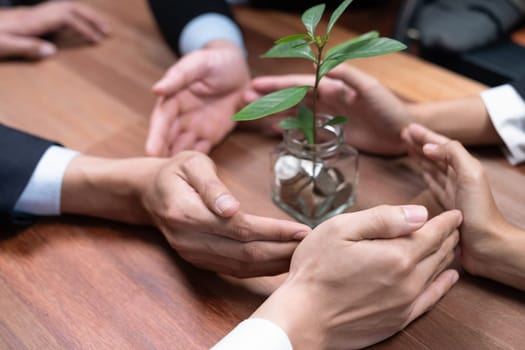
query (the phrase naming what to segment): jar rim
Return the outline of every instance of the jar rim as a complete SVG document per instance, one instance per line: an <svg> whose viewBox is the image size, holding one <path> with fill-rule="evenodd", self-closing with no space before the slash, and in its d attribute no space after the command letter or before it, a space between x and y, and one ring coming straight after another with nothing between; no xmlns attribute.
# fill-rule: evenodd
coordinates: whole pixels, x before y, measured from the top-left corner
<svg viewBox="0 0 525 350"><path fill-rule="evenodd" d="M327 131L326 135L333 135L326 141L312 144L308 144L305 140L303 133L298 129L285 130L283 138L286 146L289 150L295 153L303 153L307 154L318 153L322 155L327 155L336 151L340 145L344 143L344 129L341 124L329 125L325 123L334 118L333 116L318 112L316 120L317 125L315 129Z"/></svg>

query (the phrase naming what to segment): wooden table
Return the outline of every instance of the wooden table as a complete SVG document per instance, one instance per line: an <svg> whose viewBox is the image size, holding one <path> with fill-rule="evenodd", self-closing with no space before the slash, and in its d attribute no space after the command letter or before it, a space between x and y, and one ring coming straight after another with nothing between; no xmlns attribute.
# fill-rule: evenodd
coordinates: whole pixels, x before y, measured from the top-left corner
<svg viewBox="0 0 525 350"><path fill-rule="evenodd" d="M179 258L156 230L84 218L45 219L0 243L0 349L129 349L202 349L212 345L255 309L284 277L237 281L196 269ZM91 154L115 157L142 155L148 120L154 101L149 88L175 59L161 41L143 1L128 0L125 7L117 1L89 0L91 4L104 13L114 26L114 36L99 47L65 50L55 58L39 63L0 63L0 122L62 142L68 146ZM430 312L393 338L374 347L380 349L523 349L525 345L525 294L499 284L464 275L458 285ZM212 153L223 177L248 212L286 218L270 201L268 178L264 175L269 167L267 154L278 141L245 132L236 132ZM355 65L373 74L404 98L420 101L457 97L479 92L483 86L403 54L396 54L385 57L355 61ZM361 156L361 182L356 210L384 203L406 203L424 187L407 158L388 158ZM262 61L257 58L279 35L297 32L300 24L295 16L238 9L237 13L245 30L253 73L309 72L310 67L291 61ZM512 222L525 226L525 192L523 167L511 168L496 149L475 150L487 168L498 204ZM335 32L335 42L350 34L340 29Z"/></svg>

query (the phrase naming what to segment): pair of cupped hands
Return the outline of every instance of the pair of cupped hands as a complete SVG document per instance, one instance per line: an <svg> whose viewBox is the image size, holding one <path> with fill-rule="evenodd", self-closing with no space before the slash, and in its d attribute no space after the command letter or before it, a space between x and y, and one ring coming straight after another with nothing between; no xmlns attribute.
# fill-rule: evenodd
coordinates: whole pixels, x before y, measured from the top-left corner
<svg viewBox="0 0 525 350"><path fill-rule="evenodd" d="M352 67L344 66L332 71L320 84L318 108L329 114L350 116L350 122L346 134L347 142L365 152L379 154L401 154L407 152L421 165L423 177L430 192L446 211L429 220L426 207L415 205L378 207L332 218L313 229L294 223L245 215L240 209L240 204L216 176L210 160L201 153L189 152L197 161L208 162L211 180L198 179L206 172L198 171L188 178L202 184L196 187L190 181L186 184L197 193L194 199L218 222L231 224L231 230L207 228L207 234L213 234L214 241L204 245L201 251L193 250L179 239L177 230L163 229L173 247L187 260L198 266L233 275L247 277L290 272L285 282L254 315L274 320L289 333L294 331L288 327L312 330L306 344L310 349L320 338L329 341L330 348L361 347L383 339L401 329L435 304L459 278L456 271L447 269L454 258L461 231L461 264L472 273L484 268L482 254L495 238L485 229L487 224L505 222L495 205L482 165L458 143L416 124L410 105L402 101L375 79ZM177 166L177 158L189 154L185 150L209 151L236 126L230 118L240 107L267 93L292 86L313 84L313 76L299 75L259 77L251 81L243 52L231 43L218 41L181 58L152 89L159 96L152 115L146 150L151 156L173 156L172 166ZM278 133L277 116L251 125ZM186 171L194 171L187 163L183 166ZM194 231L185 233L186 237L195 237ZM172 212L185 212L182 206ZM297 315L296 319L290 321L290 315ZM376 324L373 328L361 324Z"/></svg>

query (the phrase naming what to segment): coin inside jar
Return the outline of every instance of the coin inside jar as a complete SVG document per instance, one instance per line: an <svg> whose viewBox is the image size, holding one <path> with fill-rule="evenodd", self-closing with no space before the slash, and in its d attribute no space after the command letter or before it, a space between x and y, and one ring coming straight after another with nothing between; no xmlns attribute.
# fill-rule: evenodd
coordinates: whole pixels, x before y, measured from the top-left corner
<svg viewBox="0 0 525 350"><path fill-rule="evenodd" d="M330 195L334 194L337 188L341 182L337 173L334 169L330 168L323 167L320 171L318 175L314 178L315 187L314 189L316 193L326 196L330 196Z"/></svg>
<svg viewBox="0 0 525 350"><path fill-rule="evenodd" d="M275 164L274 169L275 174L276 178L280 183L293 182L296 177L299 176L302 170L301 163L300 159L291 155L284 155L279 157Z"/></svg>
<svg viewBox="0 0 525 350"><path fill-rule="evenodd" d="M353 188L352 184L348 183L344 183L340 184L336 191L336 193L333 200L332 205L333 208L337 208L348 202L351 197L353 192Z"/></svg>

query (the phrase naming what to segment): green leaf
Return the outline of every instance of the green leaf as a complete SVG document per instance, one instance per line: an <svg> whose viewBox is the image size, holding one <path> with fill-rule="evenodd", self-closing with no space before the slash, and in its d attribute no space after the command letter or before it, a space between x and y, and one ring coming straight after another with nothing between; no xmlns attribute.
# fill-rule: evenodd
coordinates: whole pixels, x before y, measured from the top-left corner
<svg viewBox="0 0 525 350"><path fill-rule="evenodd" d="M369 57L382 55L385 54L400 51L406 48L405 45L395 40L387 38L374 38L376 39L371 39L360 42L354 46L351 46L347 52L341 52L326 58L321 65L319 72L319 76L321 77L328 73L332 69L343 62L350 59Z"/></svg>
<svg viewBox="0 0 525 350"><path fill-rule="evenodd" d="M302 16L302 21L309 34L313 37L317 26L324 12L326 6L325 4L321 4L313 7L305 11Z"/></svg>
<svg viewBox="0 0 525 350"><path fill-rule="evenodd" d="M279 126L282 128L286 130L295 129L299 129L302 127L301 126L297 118L293 117L289 117L289 118L284 119L279 122Z"/></svg>
<svg viewBox="0 0 525 350"><path fill-rule="evenodd" d="M314 144L314 119L313 112L309 108L304 105L300 105L298 112L297 119L301 129L306 139L309 144Z"/></svg>
<svg viewBox="0 0 525 350"><path fill-rule="evenodd" d="M293 41L285 42L274 45L268 52L267 52L260 57L264 58L305 58L315 63L316 59L312 50L306 41L302 40L297 40Z"/></svg>
<svg viewBox="0 0 525 350"><path fill-rule="evenodd" d="M324 124L324 126L331 125L342 124L348 122L348 118L343 116L336 116L336 117L330 120Z"/></svg>
<svg viewBox="0 0 525 350"><path fill-rule="evenodd" d="M329 35L333 27L337 21L343 13L352 2L354 0L346 0L340 4L332 14L332 15L329 21L327 29L327 35Z"/></svg>
<svg viewBox="0 0 525 350"><path fill-rule="evenodd" d="M336 54L344 54L348 52L357 46L368 40L378 38L380 34L376 31L373 31L366 33L354 38L335 46L328 50L324 60L333 58Z"/></svg>
<svg viewBox="0 0 525 350"><path fill-rule="evenodd" d="M298 104L304 97L310 88L309 86L298 86L274 92L264 96L246 106L232 117L232 120L237 121L243 121L254 120L286 110Z"/></svg>
<svg viewBox="0 0 525 350"><path fill-rule="evenodd" d="M310 37L306 34L296 34L285 37L284 37L275 41L275 44L285 43L287 42L300 40L309 38Z"/></svg>

